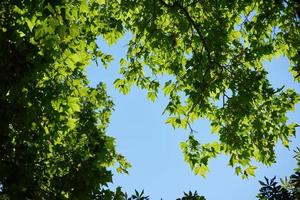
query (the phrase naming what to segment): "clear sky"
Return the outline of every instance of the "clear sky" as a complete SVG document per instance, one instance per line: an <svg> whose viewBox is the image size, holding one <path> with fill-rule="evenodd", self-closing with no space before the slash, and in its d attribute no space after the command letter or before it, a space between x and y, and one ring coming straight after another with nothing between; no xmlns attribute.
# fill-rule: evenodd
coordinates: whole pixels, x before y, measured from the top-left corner
<svg viewBox="0 0 300 200"><path fill-rule="evenodd" d="M153 103L146 98L146 91L134 87L128 95L123 95L116 90L113 85L114 80L119 77L119 59L125 56L126 52L129 35L127 34L124 39L120 40L118 44L108 47L100 38L98 41L100 48L105 52L113 55L115 59L110 65L108 69L92 64L87 71L91 86L94 86L100 81L107 83L108 94L112 97L115 104L115 110L111 118L111 123L106 133L116 138L117 150L125 156L132 166L129 171L129 175L120 174L116 173L113 178L114 182L110 187L122 186L122 190L132 194L136 188L140 192L143 188L145 193L151 197L151 200L172 200L183 196L183 191L196 190L208 200L254 200L257 193L260 187L258 180L262 180L264 176L271 178L275 175L282 178L291 174L296 166L296 162L292 157L294 156L293 149L300 145L299 138L291 138L292 142L290 146L290 151L283 147L280 142L276 147L277 157L277 163L268 168L259 164L256 173L256 177L251 177L246 181L235 175L234 169L228 166L228 157L222 155L211 161L209 166L210 170L206 178L194 175L190 169L187 163L184 162L183 156L178 143L187 139L189 134L189 130L178 129L174 130L171 126L164 123L167 116L161 115L168 102L168 98L160 94L157 100ZM294 82L292 76L288 71L288 61L283 58L264 63L268 70L271 83L276 87L280 87L284 85L288 88L295 88L300 94L300 84ZM210 134L210 127L207 121L201 120L193 124L193 129L198 131L198 137L201 143L208 141L215 137ZM298 104L295 112L288 114L290 121L294 121L300 124L300 105ZM300 127L297 131L299 137Z"/></svg>

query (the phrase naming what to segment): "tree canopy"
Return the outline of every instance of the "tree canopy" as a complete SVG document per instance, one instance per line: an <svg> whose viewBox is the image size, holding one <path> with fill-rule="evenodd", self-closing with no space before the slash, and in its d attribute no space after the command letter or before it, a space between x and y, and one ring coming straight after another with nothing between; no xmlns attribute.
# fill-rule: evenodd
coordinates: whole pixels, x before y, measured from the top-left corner
<svg viewBox="0 0 300 200"><path fill-rule="evenodd" d="M255 166L250 165L252 158L266 165L270 165L275 162L274 146L279 140L288 148L289 138L294 135L297 124L293 123L287 123L286 113L295 108L295 104L300 100L299 94L288 88L273 88L267 77L267 72L263 65L263 61L272 59L277 56L286 56L290 62L290 70L296 81L300 82L299 57L300 32L299 23L299 2L291 0L287 1L242 1L226 0L214 1L174 0L142 1L121 1L120 5L122 13L119 18L127 29L134 35L129 44L128 57L120 62L121 67L120 71L124 78L116 80L115 85L122 93L127 93L131 85L136 85L149 90L148 97L153 101L161 87L165 95L169 96L170 100L165 110L170 116L166 121L174 127L190 128L191 134L187 141L182 143L181 147L187 161L196 174L205 175L208 169L208 161L220 154L230 155L229 165L235 167L235 172L243 176L254 175ZM203 145L197 138L191 126L192 122L204 118L210 120L213 133L218 135L219 140ZM163 74L171 79L164 83L160 82L157 76Z"/></svg>
<svg viewBox="0 0 300 200"><path fill-rule="evenodd" d="M0 180L2 193L7 195L12 199L91 199L100 198L104 194L100 189L112 180L112 174L108 167L113 166L116 160L120 163L119 172L126 172L127 163L122 156L115 151L114 140L105 133L113 107L112 101L106 93L105 85L101 83L95 88L90 87L84 70L93 58L100 58L104 64L112 58L108 55L103 55L96 45L96 36L109 32L118 30L116 20L107 16L109 15L100 3L95 1L0 1L0 42L1 46L0 87L0 116L1 138Z"/></svg>
<svg viewBox="0 0 300 200"><path fill-rule="evenodd" d="M300 3L296 0L219 0L213 1L195 0L98 0L26 1L2 0L0 4L0 43L1 47L0 82L0 120L1 134L0 179L2 194L6 194L12 199L36 198L45 199L81 199L110 198L111 193L103 187L112 179L111 167L118 163L117 170L124 173L130 165L115 149L113 138L106 135L106 130L113 107L112 99L107 95L105 86L102 82L95 88L90 87L85 71L91 61L100 62L107 66L112 57L103 53L96 43L96 38L101 35L109 44L113 44L127 32L132 34L126 58L120 59L120 74L123 76L115 81L115 86L124 94L128 93L132 84L148 90L148 98L154 101L161 89L170 100L164 111L170 116L167 120L174 128L190 129L191 135L181 146L185 159L195 173L204 176L208 169L208 161L223 153L230 156L229 164L235 168L235 172L243 177L254 174L255 167L250 163L253 159L269 166L275 161L274 147L279 140L288 147L290 137L294 136L297 124L287 122L286 112L293 110L300 97L294 90L287 88L273 88L267 77L267 72L263 65L263 61L272 59L277 56L287 57L290 62L290 70L296 81L300 82L300 34L299 21ZM199 119L210 119L213 134L218 134L219 140L204 144L197 140L197 135L190 124ZM162 82L158 75L165 75L170 80Z"/></svg>

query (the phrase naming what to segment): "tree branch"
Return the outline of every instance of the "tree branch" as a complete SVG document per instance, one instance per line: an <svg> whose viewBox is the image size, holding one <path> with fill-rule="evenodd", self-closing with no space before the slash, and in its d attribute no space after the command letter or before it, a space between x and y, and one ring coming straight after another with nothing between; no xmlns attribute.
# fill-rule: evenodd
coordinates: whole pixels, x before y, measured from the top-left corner
<svg viewBox="0 0 300 200"><path fill-rule="evenodd" d="M177 9L182 11L184 15L187 19L188 21L196 31L199 36L202 43L204 47L208 53L208 60L211 64L213 62L211 58L211 52L208 46L204 36L200 30L199 26L196 23L192 18L189 13L183 5L181 5L177 2L173 3L173 5L167 4L164 0L160 0L160 1L162 4L170 9Z"/></svg>

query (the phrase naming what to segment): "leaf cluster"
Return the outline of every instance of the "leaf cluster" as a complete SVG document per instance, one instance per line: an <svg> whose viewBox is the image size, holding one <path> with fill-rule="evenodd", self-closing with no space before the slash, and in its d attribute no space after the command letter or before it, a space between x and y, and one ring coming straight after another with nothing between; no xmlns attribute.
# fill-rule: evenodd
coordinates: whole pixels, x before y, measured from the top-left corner
<svg viewBox="0 0 300 200"><path fill-rule="evenodd" d="M259 181L261 187L257 196L259 200L296 200L300 198L300 173L299 169L300 163L300 150L298 147L295 152L296 154L294 158L297 160L297 167L295 170L294 174L290 175L289 181L286 177L285 180L281 180L281 185L278 184L275 177L269 180L269 179L265 177L265 182L261 181Z"/></svg>
<svg viewBox="0 0 300 200"><path fill-rule="evenodd" d="M111 57L102 53L96 43L96 37L104 34L108 37L109 33L119 36L123 33L117 20L108 17L106 6L102 1L17 1L5 0L0 2L0 55L1 59L0 70L0 125L1 129L0 142L0 172L1 194L11 199L99 199L106 187L107 183L112 182L112 173L109 168L119 163L118 172L125 172L129 166L124 157L116 152L114 138L106 135L106 131L113 108L112 99L107 95L105 85L100 82L96 88L90 87L85 71L91 60L100 59L104 64L110 61Z"/></svg>
<svg viewBox="0 0 300 200"><path fill-rule="evenodd" d="M246 178L250 175L254 175L255 166L251 164L252 159L269 166L275 162L276 156L274 150L275 145L279 140L288 148L289 139L295 135L297 124L288 122L286 115L288 111L293 111L300 98L298 93L292 89L282 87L274 88L268 80L268 73L264 67L263 62L281 56L287 57L290 62L290 71L294 75L295 81L299 81L299 57L300 47L299 16L299 2L291 0L284 1L238 0L204 1L180 0L142 0L140 1L121 1L120 6L123 14L118 17L134 37L130 40L126 60L122 59L120 72L123 78L116 80L115 85L122 92L126 94L134 84L149 91L148 98L154 101L161 89L169 98L169 102L165 109L164 113L168 113L169 117L166 121L175 128L190 129L191 133L195 133L191 125L195 121L201 119L208 119L211 123L212 133L218 136L220 140L207 144L202 144L192 153L184 148L192 142L188 139L183 149L187 163L192 163L191 167L196 174L205 174L208 161L221 153L230 156L229 165L235 168L236 173ZM217 142L218 151L211 153L206 146L215 146ZM199 158L195 161L193 153L206 159ZM168 77L167 81L159 79L161 75Z"/></svg>

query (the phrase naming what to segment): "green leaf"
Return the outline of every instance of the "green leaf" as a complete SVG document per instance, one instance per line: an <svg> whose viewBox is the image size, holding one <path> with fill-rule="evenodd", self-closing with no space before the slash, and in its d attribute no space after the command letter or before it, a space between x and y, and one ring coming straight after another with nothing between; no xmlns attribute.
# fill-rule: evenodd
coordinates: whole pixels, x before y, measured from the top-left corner
<svg viewBox="0 0 300 200"><path fill-rule="evenodd" d="M80 110L80 105L76 102L70 102L69 105L71 109L75 112L79 112Z"/></svg>
<svg viewBox="0 0 300 200"><path fill-rule="evenodd" d="M113 57L111 55L103 54L102 54L101 58L101 62L102 62L105 68L107 68L109 63L113 61Z"/></svg>
<svg viewBox="0 0 300 200"><path fill-rule="evenodd" d="M97 0L97 1L100 5L105 4L106 4L106 0Z"/></svg>
<svg viewBox="0 0 300 200"><path fill-rule="evenodd" d="M174 88L174 86L173 86L171 81L167 81L169 82L166 82L164 87L163 90L165 96L171 93L171 92Z"/></svg>
<svg viewBox="0 0 300 200"><path fill-rule="evenodd" d="M255 170L258 168L255 166L252 166L248 167L245 171L247 175L255 176Z"/></svg>
<svg viewBox="0 0 300 200"><path fill-rule="evenodd" d="M28 27L31 33L35 25L36 19L37 19L36 16L33 16L29 21L28 17L26 20L25 18L25 22L26 22Z"/></svg>
<svg viewBox="0 0 300 200"><path fill-rule="evenodd" d="M27 10L19 8L16 4L15 6L14 4L13 11L21 15L23 15L27 12L25 11Z"/></svg>
<svg viewBox="0 0 300 200"><path fill-rule="evenodd" d="M17 30L18 33L21 38L25 36L26 36L24 32Z"/></svg>
<svg viewBox="0 0 300 200"><path fill-rule="evenodd" d="M123 35L122 33L115 30L112 30L112 31L103 35L103 37L107 42L109 46L110 46L116 43L119 38Z"/></svg>
<svg viewBox="0 0 300 200"><path fill-rule="evenodd" d="M211 123L211 132L214 133L219 133L221 127L216 123Z"/></svg>
<svg viewBox="0 0 300 200"><path fill-rule="evenodd" d="M74 129L76 126L78 120L73 118L68 118L67 125L70 129Z"/></svg>
<svg viewBox="0 0 300 200"><path fill-rule="evenodd" d="M290 141L285 139L281 141L283 142L281 143L285 146L283 147L289 148L289 145Z"/></svg>
<svg viewBox="0 0 300 200"><path fill-rule="evenodd" d="M156 100L157 96L156 92L154 91L149 92L147 94L147 98L151 100L153 102Z"/></svg>
<svg viewBox="0 0 300 200"><path fill-rule="evenodd" d="M44 8L46 8L53 14L55 14L55 11L50 3L48 3L46 7Z"/></svg>
<svg viewBox="0 0 300 200"><path fill-rule="evenodd" d="M166 118L168 119L164 122L167 123L171 124L173 128L178 127L180 125L181 121L178 120L181 120L176 117L168 117L170 118Z"/></svg>
<svg viewBox="0 0 300 200"><path fill-rule="evenodd" d="M194 171L196 175L201 175L199 176L205 177L208 171L208 167L204 165L200 165L202 166L195 167L194 170Z"/></svg>
<svg viewBox="0 0 300 200"><path fill-rule="evenodd" d="M240 175L242 170L241 171L241 167L239 166L237 167L235 167L235 171L236 175Z"/></svg>

